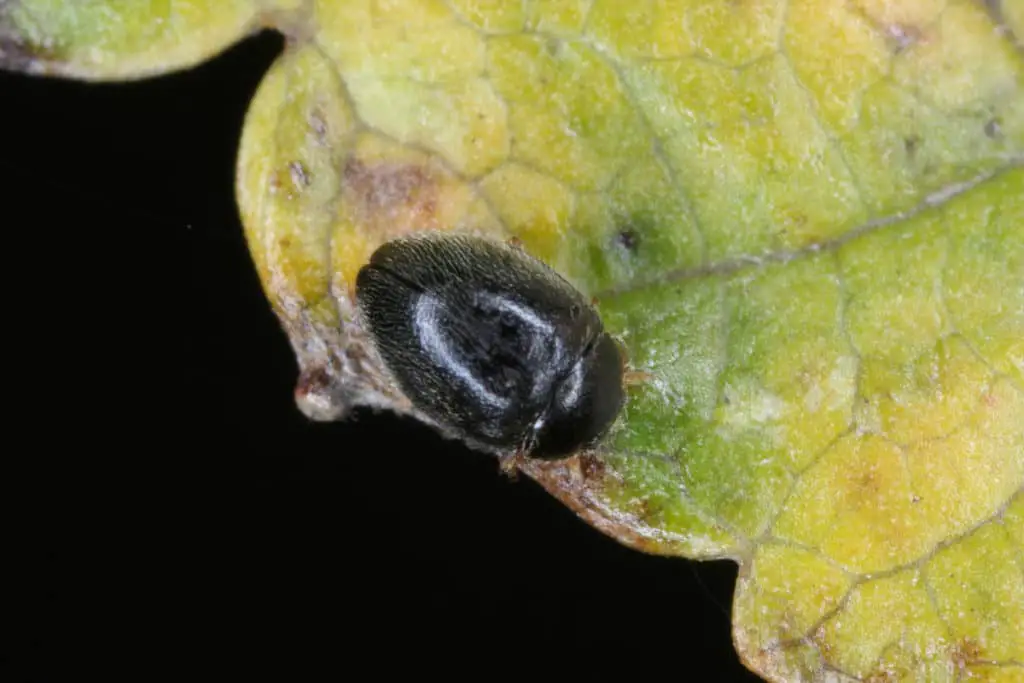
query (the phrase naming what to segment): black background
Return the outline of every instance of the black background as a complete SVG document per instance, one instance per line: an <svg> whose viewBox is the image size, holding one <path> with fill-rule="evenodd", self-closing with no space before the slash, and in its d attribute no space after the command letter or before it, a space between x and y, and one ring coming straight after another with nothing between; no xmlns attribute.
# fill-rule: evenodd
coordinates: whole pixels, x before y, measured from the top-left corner
<svg viewBox="0 0 1024 683"><path fill-rule="evenodd" d="M383 415L364 414L348 424L311 425L294 408L295 361L263 296L244 242L233 195L234 162L244 111L259 81L284 44L278 34L264 33L189 71L128 84L92 84L0 74L0 189L9 359L7 394L16 404L11 432L23 435L7 461L29 466L4 480L17 504L12 525L31 539L31 616L17 636L23 680L53 680L43 672L69 662L63 643L97 635L105 645L89 649L103 671L123 666L143 652L139 681L172 667L248 678L272 671L316 670L335 677L371 665L380 673L411 665L423 673L448 671L480 656L496 672L518 663L543 674L550 661L581 674L626 666L636 678L654 674L698 680L752 680L732 650L728 613L737 568L730 562L700 563L649 556L624 548L586 525L528 480L505 481L493 460L442 440L425 428Z"/></svg>

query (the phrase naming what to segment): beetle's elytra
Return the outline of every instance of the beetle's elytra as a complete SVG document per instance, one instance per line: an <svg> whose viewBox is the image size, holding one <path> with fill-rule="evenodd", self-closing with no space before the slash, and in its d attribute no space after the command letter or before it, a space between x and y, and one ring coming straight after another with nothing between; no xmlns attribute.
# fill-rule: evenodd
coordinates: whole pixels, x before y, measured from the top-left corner
<svg viewBox="0 0 1024 683"><path fill-rule="evenodd" d="M390 241L379 248L357 275L356 298L362 319L385 364L407 397L427 416L476 445L503 454L549 459L563 458L595 444L612 424L623 406L623 357L589 301L556 272L517 247L485 238L447 233L425 233Z"/></svg>

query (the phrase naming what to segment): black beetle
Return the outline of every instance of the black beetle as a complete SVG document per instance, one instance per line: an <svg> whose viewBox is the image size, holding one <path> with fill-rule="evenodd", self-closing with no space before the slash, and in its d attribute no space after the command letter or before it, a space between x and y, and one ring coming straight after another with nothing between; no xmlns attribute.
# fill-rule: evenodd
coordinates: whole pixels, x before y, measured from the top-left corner
<svg viewBox="0 0 1024 683"><path fill-rule="evenodd" d="M472 445L500 454L505 469L514 468L517 457L557 460L594 445L614 422L624 403L624 358L588 300L551 268L516 245L464 234L428 232L396 239L380 246L356 277L356 299L362 321L392 376L412 403L429 418Z"/></svg>

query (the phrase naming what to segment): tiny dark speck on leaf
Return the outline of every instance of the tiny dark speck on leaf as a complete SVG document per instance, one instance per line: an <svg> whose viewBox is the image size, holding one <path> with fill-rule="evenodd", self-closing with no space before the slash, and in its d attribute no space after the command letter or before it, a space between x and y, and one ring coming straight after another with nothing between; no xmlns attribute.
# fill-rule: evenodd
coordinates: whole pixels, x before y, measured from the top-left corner
<svg viewBox="0 0 1024 683"><path fill-rule="evenodd" d="M630 252L635 252L639 245L639 237L635 231L631 229L623 229L618 232L615 239L618 245Z"/></svg>
<svg viewBox="0 0 1024 683"><path fill-rule="evenodd" d="M904 145L906 152L908 156L913 157L915 154L920 143L920 139L915 136L910 136L904 139Z"/></svg>
<svg viewBox="0 0 1024 683"><path fill-rule="evenodd" d="M984 126L984 132L986 136L993 139L999 137L1001 133L1001 129L1000 122L996 119L989 119Z"/></svg>

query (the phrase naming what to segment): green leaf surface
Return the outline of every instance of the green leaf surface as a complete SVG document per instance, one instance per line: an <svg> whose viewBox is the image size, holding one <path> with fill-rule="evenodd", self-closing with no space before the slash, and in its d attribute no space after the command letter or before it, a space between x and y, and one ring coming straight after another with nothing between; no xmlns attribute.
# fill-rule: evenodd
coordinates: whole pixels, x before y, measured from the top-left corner
<svg viewBox="0 0 1024 683"><path fill-rule="evenodd" d="M269 299L292 340L302 369L296 399L311 419L337 419L362 403L418 414L391 382L353 314L353 277L379 243L414 230L454 230L516 238L599 301L603 319L650 381L632 389L625 410L602 448L557 464L526 464L525 471L596 527L643 551L699 558L732 557L742 566L734 604L734 642L746 665L772 680L1024 680L1024 84L1024 3L1019 0L784 0L709 1L467 0L158 2L0 0L0 62L5 68L91 79L131 78L191 66L262 25L278 26L291 40L255 94L245 125L238 163L238 199L251 251Z"/></svg>

